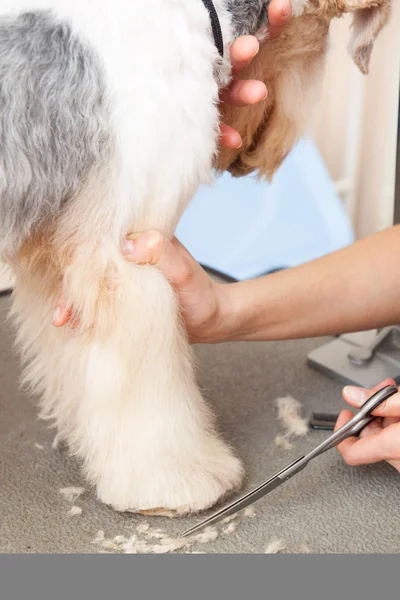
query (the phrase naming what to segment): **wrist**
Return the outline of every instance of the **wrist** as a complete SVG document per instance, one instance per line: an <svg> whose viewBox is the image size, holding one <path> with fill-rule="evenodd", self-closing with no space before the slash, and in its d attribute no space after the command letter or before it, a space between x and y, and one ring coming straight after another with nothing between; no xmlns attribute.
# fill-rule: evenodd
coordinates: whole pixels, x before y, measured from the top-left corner
<svg viewBox="0 0 400 600"><path fill-rule="evenodd" d="M271 279L267 282L267 277L252 280L225 285L220 285L219 296L219 309L218 326L216 332L217 342L238 341L262 341L278 339L282 336L282 329L280 320L274 307L280 303L271 301L272 295L269 283Z"/></svg>
<svg viewBox="0 0 400 600"><path fill-rule="evenodd" d="M216 284L217 288L217 310L215 323L215 327L213 333L213 343L219 343L233 341L240 341L242 333L242 321L244 316L244 312L241 308L240 303L240 288L241 284L231 283L233 284Z"/></svg>

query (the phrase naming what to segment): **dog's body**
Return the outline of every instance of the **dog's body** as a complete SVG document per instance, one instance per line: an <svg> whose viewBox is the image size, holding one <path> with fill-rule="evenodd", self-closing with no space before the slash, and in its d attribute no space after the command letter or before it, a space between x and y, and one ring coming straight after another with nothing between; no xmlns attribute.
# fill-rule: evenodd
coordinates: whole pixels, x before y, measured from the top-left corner
<svg viewBox="0 0 400 600"><path fill-rule="evenodd" d="M43 415L54 420L62 438L83 462L85 474L97 488L98 498L117 509L184 513L204 509L241 484L243 467L227 446L218 438L211 415L196 385L190 353L172 287L156 269L126 264L120 253L121 240L129 233L155 229L171 237L182 213L200 184L211 181L213 161L217 153L219 88L229 81L229 60L221 60L211 34L209 14L200 0L84 0L0 0L0 254L17 272L13 311L18 327L18 341L27 367L24 381L42 396ZM215 0L228 56L230 43L241 33L265 34L267 1L259 0ZM78 330L56 330L51 324L56 298L63 287L80 323ZM231 166L236 157L230 157L225 166Z"/></svg>

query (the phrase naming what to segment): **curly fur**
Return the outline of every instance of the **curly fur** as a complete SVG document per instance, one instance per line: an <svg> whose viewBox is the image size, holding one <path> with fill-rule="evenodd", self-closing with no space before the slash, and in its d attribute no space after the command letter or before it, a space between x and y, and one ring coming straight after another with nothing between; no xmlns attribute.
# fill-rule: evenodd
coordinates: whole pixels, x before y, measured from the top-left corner
<svg viewBox="0 0 400 600"><path fill-rule="evenodd" d="M332 19L348 12L354 13L350 52L362 72L367 73L373 43L390 17L391 0L310 0L306 3L293 2L293 10L297 18L291 20L279 38L265 41L258 55L241 77L245 79L258 79L267 83L268 97L261 105L245 107L239 111L227 105L222 106L222 120L242 133L243 145L239 150L222 149L219 156L218 167L221 172L227 169L235 176L242 176L255 171L270 180L296 142L303 133L313 106L318 99L328 45L329 24Z"/></svg>
<svg viewBox="0 0 400 600"><path fill-rule="evenodd" d="M268 22L267 15L268 15L267 8L270 4L270 0L228 0L227 7L232 16L232 22L236 35L246 35L250 33L254 34L258 33L264 29Z"/></svg>
<svg viewBox="0 0 400 600"><path fill-rule="evenodd" d="M16 281L12 313L17 325L17 339L25 366L24 384L41 397L42 416L53 420L60 435L82 463L85 476L96 488L99 499L119 510L149 511L155 514L178 514L205 509L240 485L243 474L241 463L217 432L213 417L196 384L193 361L180 319L175 293L167 280L154 267L129 265L120 254L121 241L128 233L154 229L171 237L181 215L200 184L210 182L218 147L218 99L220 87L230 81L229 60L221 61L213 40L208 13L200 0L0 0L0 255L15 269ZM242 152L222 155L221 162L240 173L257 168L271 173L294 142L310 103L306 92L321 68L330 13L324 5L296 1L297 14L309 6L309 14L293 22L282 39L267 43L250 73L261 75L271 88L268 103L246 111L225 114L240 126L246 140ZM259 0L215 0L229 57L229 46L240 33L265 34L266 3ZM77 330L56 330L51 324L56 299L62 287L81 324ZM368 24L357 22L362 49L369 47ZM376 35L380 24L375 21L371 31ZM361 62L369 52L364 50L359 57Z"/></svg>
<svg viewBox="0 0 400 600"><path fill-rule="evenodd" d="M105 84L97 55L72 30L70 25L57 19L49 12L33 12L10 16L0 16L0 131L1 141L0 164L0 251L11 254L17 250L20 242L60 212L69 199L76 195L96 163L105 162L109 159L111 142L108 109L105 96Z"/></svg>

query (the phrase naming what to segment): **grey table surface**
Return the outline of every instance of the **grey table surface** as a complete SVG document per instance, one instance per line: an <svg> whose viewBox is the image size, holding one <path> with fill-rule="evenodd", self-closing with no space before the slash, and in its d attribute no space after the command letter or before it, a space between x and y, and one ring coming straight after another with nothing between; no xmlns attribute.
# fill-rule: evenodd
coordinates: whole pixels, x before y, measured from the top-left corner
<svg viewBox="0 0 400 600"><path fill-rule="evenodd" d="M77 463L64 449L54 450L51 446L54 434L46 422L38 420L36 399L24 396L17 385L21 367L12 347L12 331L5 318L10 300L2 298L0 302L0 553L92 553L100 550L90 542L101 528L109 538L119 535L130 536L144 519L137 515L116 513L96 501L93 491L84 482ZM215 541L199 549L211 553L262 553L271 541L282 540L287 553L398 553L400 549L400 475L386 464L352 468L344 464L337 452L333 450L318 458L304 472L256 504L254 518L239 517L237 530L230 535L221 533ZM296 439L291 450L276 447L274 439L281 430L273 400L288 394L301 401L305 416L315 410L337 412L344 407L340 384L309 368L306 362L307 352L325 340L303 340L274 343L242 343L196 347L199 381L207 399L217 413L220 430L242 458L246 469L245 489L261 481L297 456L309 450L328 434L321 432L310 432L306 437ZM69 517L70 504L58 493L61 487L84 486L87 492L75 503L82 508L82 515ZM176 538L187 527L198 521L196 517L177 520L162 519L150 520L152 526L160 527Z"/></svg>

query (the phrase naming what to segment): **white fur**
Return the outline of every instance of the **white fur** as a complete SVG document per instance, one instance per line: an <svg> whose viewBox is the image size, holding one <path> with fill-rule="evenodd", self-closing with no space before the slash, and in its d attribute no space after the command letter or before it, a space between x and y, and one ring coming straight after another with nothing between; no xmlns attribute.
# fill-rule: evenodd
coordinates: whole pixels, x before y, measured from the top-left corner
<svg viewBox="0 0 400 600"><path fill-rule="evenodd" d="M83 462L85 476L96 486L99 499L119 510L169 509L180 513L205 509L242 481L242 466L216 432L211 414L196 385L190 349L179 320L176 298L170 285L155 268L130 265L121 257L120 242L128 232L155 229L171 237L183 211L200 183L211 182L213 157L217 146L218 113L217 108L218 87L214 74L219 58L209 31L209 16L200 0L148 0L144 3L133 0L0 0L0 11L49 8L70 19L73 26L100 54L106 73L116 148L114 163L93 178L65 214L57 230L56 247L73 249L68 267L62 273L69 300L77 310L82 326L77 332L54 329L51 324L57 293L57 276L51 282L43 281L34 273L17 281L13 311L19 327L18 340L28 366L24 381L42 396L43 416L54 420L62 438ZM221 0L216 1L227 45L230 41L230 25ZM221 80L228 81L226 63L219 70ZM86 329L94 321L94 329Z"/></svg>
<svg viewBox="0 0 400 600"><path fill-rule="evenodd" d="M265 549L264 553L267 554L278 554L282 552L286 549L286 545L284 541L282 540L275 540L271 542L270 542L266 548Z"/></svg>
<svg viewBox="0 0 400 600"><path fill-rule="evenodd" d="M286 439L294 436L299 437L307 435L309 429L307 420L301 416L301 410L302 406L300 402L290 396L285 396L287 397L277 398L275 401L278 411L278 418L284 427Z"/></svg>

